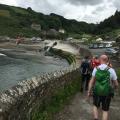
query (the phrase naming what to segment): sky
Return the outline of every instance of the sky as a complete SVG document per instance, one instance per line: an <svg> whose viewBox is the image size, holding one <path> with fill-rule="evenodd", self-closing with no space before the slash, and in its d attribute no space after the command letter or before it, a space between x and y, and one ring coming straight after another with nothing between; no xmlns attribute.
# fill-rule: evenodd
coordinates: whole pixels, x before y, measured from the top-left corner
<svg viewBox="0 0 120 120"><path fill-rule="evenodd" d="M65 17L66 18L71 19L75 19L79 21L84 21L90 23L100 23L98 22L102 21L115 13L116 10L120 10L120 1L118 0L0 0L0 3L10 5L23 7L25 8L30 7L34 10L38 12L43 12L41 13L48 14L53 13L61 15Z"/></svg>

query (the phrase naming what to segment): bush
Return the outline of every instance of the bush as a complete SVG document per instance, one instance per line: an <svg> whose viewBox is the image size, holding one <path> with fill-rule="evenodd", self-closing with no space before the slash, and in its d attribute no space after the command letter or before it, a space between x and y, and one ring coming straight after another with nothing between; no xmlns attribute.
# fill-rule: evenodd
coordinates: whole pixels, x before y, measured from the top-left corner
<svg viewBox="0 0 120 120"><path fill-rule="evenodd" d="M117 74L119 82L120 82L120 68L118 69L117 70Z"/></svg>

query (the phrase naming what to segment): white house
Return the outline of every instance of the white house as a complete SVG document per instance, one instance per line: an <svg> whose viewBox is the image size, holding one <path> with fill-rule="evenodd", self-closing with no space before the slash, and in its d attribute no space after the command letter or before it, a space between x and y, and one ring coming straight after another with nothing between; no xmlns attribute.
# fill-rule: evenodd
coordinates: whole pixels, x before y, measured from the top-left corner
<svg viewBox="0 0 120 120"><path fill-rule="evenodd" d="M64 29L63 29L59 29L59 33L63 33L64 35L65 31Z"/></svg>
<svg viewBox="0 0 120 120"><path fill-rule="evenodd" d="M97 40L96 38L96 42L102 42L104 40L102 38L98 38Z"/></svg>

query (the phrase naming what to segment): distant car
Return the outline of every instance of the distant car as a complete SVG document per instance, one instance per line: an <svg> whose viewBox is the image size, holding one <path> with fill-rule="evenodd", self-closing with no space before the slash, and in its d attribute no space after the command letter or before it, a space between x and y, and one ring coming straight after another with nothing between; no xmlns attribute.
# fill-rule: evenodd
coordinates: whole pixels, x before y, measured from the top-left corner
<svg viewBox="0 0 120 120"><path fill-rule="evenodd" d="M100 48L104 48L104 44L100 44L99 47Z"/></svg>
<svg viewBox="0 0 120 120"><path fill-rule="evenodd" d="M40 43L38 42L42 41L42 39L38 37L36 37L38 38L34 37L31 39L33 43Z"/></svg>
<svg viewBox="0 0 120 120"><path fill-rule="evenodd" d="M37 42L40 42L42 39L38 37L36 39Z"/></svg>
<svg viewBox="0 0 120 120"><path fill-rule="evenodd" d="M89 47L90 48L92 49L93 48L93 44L90 44Z"/></svg>
<svg viewBox="0 0 120 120"><path fill-rule="evenodd" d="M111 48L107 48L105 51L106 54L111 55L117 54L118 51L114 50L116 49Z"/></svg>
<svg viewBox="0 0 120 120"><path fill-rule="evenodd" d="M90 44L89 47L91 49L97 49L98 47L98 45L96 44Z"/></svg>
<svg viewBox="0 0 120 120"><path fill-rule="evenodd" d="M117 51L119 51L119 47L115 47L113 48Z"/></svg>
<svg viewBox="0 0 120 120"><path fill-rule="evenodd" d="M108 48L112 47L112 44L108 43L108 45L107 43L105 47Z"/></svg>

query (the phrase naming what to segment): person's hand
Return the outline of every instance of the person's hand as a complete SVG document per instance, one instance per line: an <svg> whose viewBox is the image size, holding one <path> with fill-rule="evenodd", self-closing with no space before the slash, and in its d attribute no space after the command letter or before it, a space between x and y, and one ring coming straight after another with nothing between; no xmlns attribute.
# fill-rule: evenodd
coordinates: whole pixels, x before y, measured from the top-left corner
<svg viewBox="0 0 120 120"><path fill-rule="evenodd" d="M88 98L91 97L92 94L91 91L87 91L87 96Z"/></svg>
<svg viewBox="0 0 120 120"><path fill-rule="evenodd" d="M89 91L87 91L86 100L88 103L90 100L91 92Z"/></svg>

